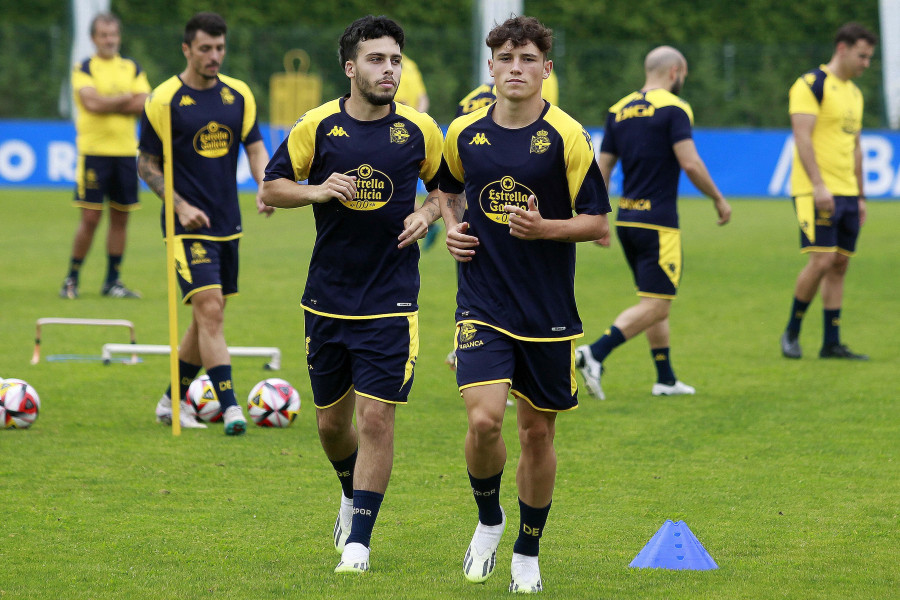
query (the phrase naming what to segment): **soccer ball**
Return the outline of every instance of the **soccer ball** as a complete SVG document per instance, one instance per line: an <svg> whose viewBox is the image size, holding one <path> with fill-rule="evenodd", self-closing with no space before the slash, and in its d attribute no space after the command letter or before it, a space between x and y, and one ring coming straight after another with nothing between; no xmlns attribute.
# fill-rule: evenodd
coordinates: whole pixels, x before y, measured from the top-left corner
<svg viewBox="0 0 900 600"><path fill-rule="evenodd" d="M276 378L270 378L256 384L251 391L248 398L248 411L250 416L257 425L265 427L288 427L295 419L300 409L300 395L290 383L282 379Z"/></svg>
<svg viewBox="0 0 900 600"><path fill-rule="evenodd" d="M0 384L0 425L4 428L13 428L24 429L30 427L37 419L40 407L40 400L37 392L31 385L20 379L10 378L3 380Z"/></svg>
<svg viewBox="0 0 900 600"><path fill-rule="evenodd" d="M185 398L186 402L194 411L199 420L209 422L216 422L222 420L222 414L221 407L211 381L208 375L204 374L194 380L190 385Z"/></svg>

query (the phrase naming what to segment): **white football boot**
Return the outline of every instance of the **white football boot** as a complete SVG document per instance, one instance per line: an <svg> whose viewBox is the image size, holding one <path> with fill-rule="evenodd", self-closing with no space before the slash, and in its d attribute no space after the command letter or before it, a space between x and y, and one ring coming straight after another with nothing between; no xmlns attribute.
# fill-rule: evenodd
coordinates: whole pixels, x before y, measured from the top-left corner
<svg viewBox="0 0 900 600"><path fill-rule="evenodd" d="M179 419L181 427L187 429L202 429L207 428L207 425L198 421L192 407L183 399L180 403L180 412ZM155 411L156 417L156 421L170 426L172 423L172 407L171 398L165 393L158 403Z"/></svg>
<svg viewBox="0 0 900 600"><path fill-rule="evenodd" d="M542 582L540 574L539 564L537 556L527 556L514 553L511 565L511 580L509 588L509 592L526 594L531 593L537 593L542 591Z"/></svg>
<svg viewBox="0 0 900 600"><path fill-rule="evenodd" d="M463 570L465 578L472 583L481 583L487 580L493 574L496 563L496 553L507 521L505 513L501 507L502 521L499 525L487 526L479 522L474 533L464 558Z"/></svg>
<svg viewBox="0 0 900 600"><path fill-rule="evenodd" d="M676 380L674 384L670 385L659 383L654 384L652 388L652 396L658 396L691 395L695 394L695 388L684 383L678 380Z"/></svg>
<svg viewBox="0 0 900 600"><path fill-rule="evenodd" d="M595 359L588 345L583 345L575 348L576 361L576 365L581 373L586 385L589 395L593 396L601 400L605 400L605 395L601 386L601 378L603 370L602 363Z"/></svg>
<svg viewBox="0 0 900 600"><path fill-rule="evenodd" d="M361 574L367 572L369 568L369 559L370 549L359 543L350 543L345 545L342 553L341 560L336 567L334 573L354 573Z"/></svg>
<svg viewBox="0 0 900 600"><path fill-rule="evenodd" d="M342 553L351 531L353 508L353 500L345 497L342 492L341 497L339 512L335 522L333 534L335 548L338 553Z"/></svg>

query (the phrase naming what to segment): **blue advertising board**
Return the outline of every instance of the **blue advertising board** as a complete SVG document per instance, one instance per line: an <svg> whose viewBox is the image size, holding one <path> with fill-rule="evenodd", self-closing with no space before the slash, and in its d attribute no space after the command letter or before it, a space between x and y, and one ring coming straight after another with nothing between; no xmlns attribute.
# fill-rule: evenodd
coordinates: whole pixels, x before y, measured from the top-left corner
<svg viewBox="0 0 900 600"><path fill-rule="evenodd" d="M793 142L790 130L695 129L695 143L715 182L727 197L789 197L789 180ZM0 120L0 187L36 187L71 188L74 182L77 154L74 142L75 134L73 123L61 121L26 121ZM866 194L871 198L900 198L900 132L872 130L862 134ZM255 189L246 158L242 152L238 173L239 188L243 190ZM261 125L261 130L270 152L283 138L285 131ZM698 191L683 174L680 189L680 196L699 196ZM621 187L621 173L617 165L612 178L610 194L617 195ZM588 128L597 150L602 139L602 128Z"/></svg>

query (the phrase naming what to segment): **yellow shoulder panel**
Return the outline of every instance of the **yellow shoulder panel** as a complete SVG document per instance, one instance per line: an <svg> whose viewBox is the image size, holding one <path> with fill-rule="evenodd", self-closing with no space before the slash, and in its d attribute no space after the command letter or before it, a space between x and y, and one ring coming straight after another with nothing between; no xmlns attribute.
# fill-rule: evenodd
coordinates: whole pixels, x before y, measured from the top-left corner
<svg viewBox="0 0 900 600"><path fill-rule="evenodd" d="M688 103L676 95L666 90L660 89L655 89L647 92L645 96L648 102L656 108L661 108L669 106L675 106L681 108L688 116L692 126L694 122L692 110Z"/></svg>
<svg viewBox="0 0 900 600"><path fill-rule="evenodd" d="M340 112L340 105L339 100L335 99L309 111L300 117L291 130L288 136L287 147L294 171L295 181L302 181L308 178L315 154L315 144L316 132L321 121L334 114Z"/></svg>
<svg viewBox="0 0 900 600"><path fill-rule="evenodd" d="M225 84L241 95L244 99L244 111L242 125L242 132L241 139L244 140L249 133L256 121L257 115L257 108L254 96L248 85L242 81L231 77L220 74L219 79Z"/></svg>
<svg viewBox="0 0 900 600"><path fill-rule="evenodd" d="M439 127L432 117L403 104L396 104L397 115L413 122L422 132L424 137L426 156L421 166L419 175L423 182L430 182L435 176L440 166L443 143L443 135Z"/></svg>
<svg viewBox="0 0 900 600"><path fill-rule="evenodd" d="M184 85L177 76L173 76L154 89L145 102L145 112L150 123L160 139L164 141L164 136L168 136L172 132L163 130L163 118L177 92Z"/></svg>
<svg viewBox="0 0 900 600"><path fill-rule="evenodd" d="M551 105L544 118L559 134L563 141L566 172L570 197L570 204L574 208L575 199L590 168L595 160L594 151L590 136L579 123L557 106Z"/></svg>

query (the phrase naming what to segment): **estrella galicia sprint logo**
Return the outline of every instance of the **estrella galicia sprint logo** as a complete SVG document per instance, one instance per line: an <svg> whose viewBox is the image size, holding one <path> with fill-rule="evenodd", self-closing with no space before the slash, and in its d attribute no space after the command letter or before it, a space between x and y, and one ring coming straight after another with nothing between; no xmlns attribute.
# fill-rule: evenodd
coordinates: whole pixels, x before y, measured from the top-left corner
<svg viewBox="0 0 900 600"><path fill-rule="evenodd" d="M197 153L207 158L216 158L224 156L228 153L234 140L234 136L232 130L227 126L211 120L206 126L195 134L193 141L194 148Z"/></svg>
<svg viewBox="0 0 900 600"><path fill-rule="evenodd" d="M361 210L365 211L378 209L385 205L391 198L393 193L393 184L390 178L384 173L375 169L366 163L344 174L351 176L356 176L356 196L351 202L341 198L340 202L352 210Z"/></svg>
<svg viewBox="0 0 900 600"><path fill-rule="evenodd" d="M483 188L479 197L479 203L485 215L492 221L503 224L508 224L509 213L504 210L504 205L513 205L527 210L528 198L535 194L526 186L517 182L510 176L505 176L499 180L490 183Z"/></svg>

